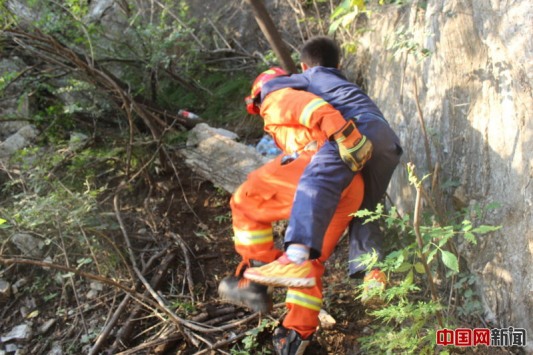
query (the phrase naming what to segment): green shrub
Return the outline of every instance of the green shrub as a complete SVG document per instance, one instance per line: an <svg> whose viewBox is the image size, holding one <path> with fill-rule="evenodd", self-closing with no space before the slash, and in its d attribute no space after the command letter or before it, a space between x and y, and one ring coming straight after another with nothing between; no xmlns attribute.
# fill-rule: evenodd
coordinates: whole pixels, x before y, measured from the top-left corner
<svg viewBox="0 0 533 355"><path fill-rule="evenodd" d="M373 353L415 353L432 354L435 346L435 333L438 328L451 327L460 323L461 319L480 311L480 303L473 289L475 278L462 265L455 243L460 242L475 246L479 237L497 230L502 227L480 224L487 209L492 209L495 205L489 205L484 209L475 206L473 211L464 210L454 214L447 225L442 225L437 222L438 218L432 213L420 213L419 219L416 214L401 216L393 206L388 213L381 204L375 211L359 210L355 215L369 221L382 220L387 230L393 230L398 242L392 247L397 249L389 253L382 261L377 261L376 254L367 254L356 260L369 268L379 267L387 274L390 284L385 290L375 288L370 290L369 294L380 298L384 304L380 309L369 311L380 322L373 326L374 334L360 338L363 350ZM414 166L408 165L409 179L420 195L422 182L415 176ZM449 295L452 287L458 310L456 314L447 307L451 300L446 300L445 290ZM361 290L369 285L361 284ZM420 211L419 204L414 211Z"/></svg>

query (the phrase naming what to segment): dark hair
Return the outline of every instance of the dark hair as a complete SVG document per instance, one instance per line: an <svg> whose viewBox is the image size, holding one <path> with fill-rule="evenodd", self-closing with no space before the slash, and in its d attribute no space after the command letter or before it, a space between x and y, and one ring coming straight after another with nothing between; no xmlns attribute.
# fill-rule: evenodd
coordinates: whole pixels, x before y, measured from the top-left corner
<svg viewBox="0 0 533 355"><path fill-rule="evenodd" d="M320 66L336 68L339 66L341 53L340 48L334 40L325 36L318 36L310 39L302 46L300 58L301 62L306 63L309 67Z"/></svg>

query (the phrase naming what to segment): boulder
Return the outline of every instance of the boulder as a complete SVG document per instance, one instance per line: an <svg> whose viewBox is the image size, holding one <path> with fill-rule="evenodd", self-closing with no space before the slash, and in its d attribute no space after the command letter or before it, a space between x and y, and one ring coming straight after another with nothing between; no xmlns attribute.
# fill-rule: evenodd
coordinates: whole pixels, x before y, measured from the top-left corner
<svg viewBox="0 0 533 355"><path fill-rule="evenodd" d="M245 181L248 174L270 160L256 151L255 147L248 146L236 141L237 136L231 132L211 127L204 123L200 123L193 128L189 135L186 148L180 150L178 154L184 158L186 163L194 172L227 191L233 193L241 183Z"/></svg>

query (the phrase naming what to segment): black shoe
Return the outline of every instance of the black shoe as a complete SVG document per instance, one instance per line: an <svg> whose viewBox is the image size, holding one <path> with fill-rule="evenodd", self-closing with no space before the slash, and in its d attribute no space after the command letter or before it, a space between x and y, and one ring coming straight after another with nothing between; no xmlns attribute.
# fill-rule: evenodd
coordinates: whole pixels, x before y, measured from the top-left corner
<svg viewBox="0 0 533 355"><path fill-rule="evenodd" d="M280 325L274 332L273 337L274 350L277 355L303 355L308 345L310 344L312 336L307 339L302 339L298 333L294 330L290 330Z"/></svg>
<svg viewBox="0 0 533 355"><path fill-rule="evenodd" d="M235 276L228 276L221 280L218 289L219 297L228 302L239 306L243 306L248 308L255 312L267 313L271 311L273 306L272 298L267 286L261 285L243 278Z"/></svg>

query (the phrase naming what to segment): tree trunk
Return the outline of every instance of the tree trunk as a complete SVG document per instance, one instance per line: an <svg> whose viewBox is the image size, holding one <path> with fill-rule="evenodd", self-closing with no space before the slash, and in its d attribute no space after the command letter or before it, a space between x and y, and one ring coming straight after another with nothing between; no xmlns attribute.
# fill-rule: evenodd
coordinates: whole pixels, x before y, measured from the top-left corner
<svg viewBox="0 0 533 355"><path fill-rule="evenodd" d="M195 128L190 131L186 149L180 150L178 154L185 159L185 162L194 172L230 193L234 193L238 186L246 180L248 174L270 160L258 153L254 148L235 141L236 135L231 132L211 127L204 123L200 123Z"/></svg>
<svg viewBox="0 0 533 355"><path fill-rule="evenodd" d="M297 73L297 68L287 48L283 42L281 37L262 0L246 0L251 6L256 20L261 30L278 58L283 69L291 73Z"/></svg>

